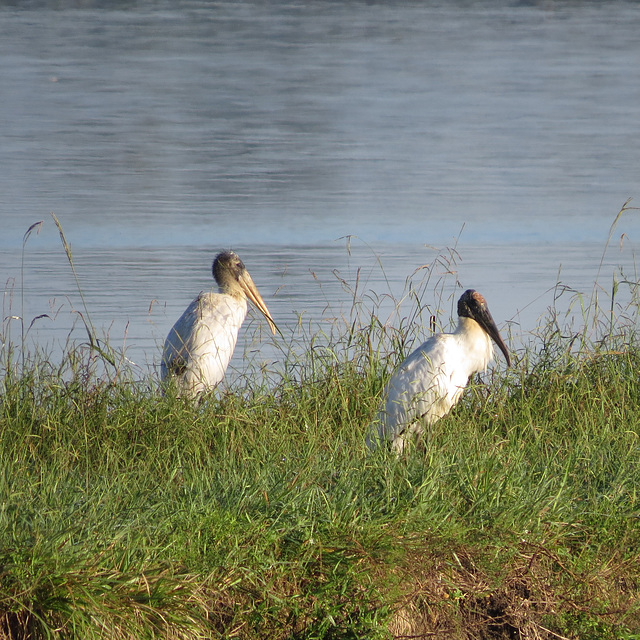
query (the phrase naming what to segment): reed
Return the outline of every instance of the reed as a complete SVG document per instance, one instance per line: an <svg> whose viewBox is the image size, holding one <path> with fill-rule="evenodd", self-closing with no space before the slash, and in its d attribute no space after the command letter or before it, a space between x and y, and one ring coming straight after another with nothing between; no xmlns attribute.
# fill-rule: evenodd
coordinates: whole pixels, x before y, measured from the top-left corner
<svg viewBox="0 0 640 640"><path fill-rule="evenodd" d="M640 395L638 388L637 287L630 279L619 279L613 305L589 300L582 317L590 323L564 325L561 314L553 308L530 342L514 354L514 367L475 378L456 409L430 429L420 447L402 461L383 451L368 454L363 435L374 414L385 379L448 299L429 306L440 283L429 266L408 281L404 294L394 301L394 322L380 317L381 298L352 284L353 311L323 333L309 325L292 331L282 367L276 371L250 370L228 391L213 393L197 405L158 392L156 379L135 379L122 365L117 374L101 375L89 361L106 351L71 350L61 364L37 354L18 371L4 369L0 384L0 638L230 638L283 640L393 637L630 639L639 633ZM625 286L631 301L621 310L614 301Z"/></svg>

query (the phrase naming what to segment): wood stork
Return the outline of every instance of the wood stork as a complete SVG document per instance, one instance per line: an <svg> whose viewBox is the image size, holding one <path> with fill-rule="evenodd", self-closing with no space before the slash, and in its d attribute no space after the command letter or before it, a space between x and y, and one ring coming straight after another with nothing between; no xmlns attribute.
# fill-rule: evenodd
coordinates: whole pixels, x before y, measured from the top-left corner
<svg viewBox="0 0 640 640"><path fill-rule="evenodd" d="M472 374L486 369L488 363L493 357L492 338L505 356L508 367L511 363L508 350L500 335L483 296L475 290L469 289L463 293L458 302L459 323L453 333L435 334L404 360L387 383L383 395L383 402L367 436L367 445L372 449L384 442L391 442L392 450L401 454L412 435L421 433L427 425L433 423L448 413L459 400Z"/></svg>
<svg viewBox="0 0 640 640"><path fill-rule="evenodd" d="M212 266L213 276L219 288L219 293L201 292L191 303L169 332L164 345L161 367L161 378L164 383L171 377L175 377L179 395L193 398L221 383L235 347L239 330L247 314L247 298L262 312L274 334L277 328L266 305L241 259L232 251L224 251L217 255Z"/></svg>

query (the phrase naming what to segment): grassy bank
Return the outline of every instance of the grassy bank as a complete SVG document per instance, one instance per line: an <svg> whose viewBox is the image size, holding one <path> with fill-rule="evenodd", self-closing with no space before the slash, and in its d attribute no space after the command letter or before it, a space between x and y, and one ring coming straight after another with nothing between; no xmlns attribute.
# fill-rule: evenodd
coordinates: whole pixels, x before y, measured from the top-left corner
<svg viewBox="0 0 640 640"><path fill-rule="evenodd" d="M367 455L363 433L375 412L383 383L425 321L416 314L399 329L378 324L374 314L327 337L309 336L277 371L241 379L229 393L213 395L197 405L157 393L156 380L135 381L93 349L73 352L56 365L41 356L25 360L5 347L0 392L0 638L227 638L283 640L365 638L551 638L611 639L640 637L640 433L639 344L636 333L636 300L615 318L592 303L585 311L586 329L564 328L552 313L510 369L475 379L455 412L432 427L422 446L400 461L384 452Z"/></svg>

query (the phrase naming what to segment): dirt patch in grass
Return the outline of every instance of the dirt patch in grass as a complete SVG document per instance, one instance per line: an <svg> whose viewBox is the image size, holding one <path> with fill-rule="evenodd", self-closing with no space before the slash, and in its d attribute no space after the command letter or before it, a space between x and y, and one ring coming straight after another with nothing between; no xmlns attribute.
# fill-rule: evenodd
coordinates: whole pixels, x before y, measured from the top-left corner
<svg viewBox="0 0 640 640"><path fill-rule="evenodd" d="M497 564L492 571L469 551L434 556L415 554L407 558L401 588L405 593L394 609L387 627L392 636L397 639L442 638L453 640L536 640L620 638L640 629L640 591L638 587L638 569L627 562L602 558L603 565L576 572L570 569L553 553L538 545L528 545L523 543L516 553L505 559L505 565Z"/></svg>

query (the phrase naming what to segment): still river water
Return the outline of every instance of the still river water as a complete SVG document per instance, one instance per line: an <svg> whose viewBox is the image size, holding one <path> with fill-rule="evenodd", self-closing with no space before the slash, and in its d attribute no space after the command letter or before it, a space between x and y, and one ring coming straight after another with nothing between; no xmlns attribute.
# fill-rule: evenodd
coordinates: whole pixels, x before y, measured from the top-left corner
<svg viewBox="0 0 640 640"><path fill-rule="evenodd" d="M67 235L92 323L145 372L154 369L165 334L194 295L211 286L210 263L217 249L234 247L243 259L286 337L294 335L300 318L318 327L348 313L353 299L340 278L366 296L402 296L407 278L421 265L432 265L424 301L442 298L440 322L446 323L462 286L484 292L497 323L517 341L531 334L553 299L556 281L589 294L593 289L611 223L626 200L640 196L640 5L636 2L527 1L371 2L348 1L116 2L0 2L0 277L4 292L2 333L19 343L19 323L8 316L24 314L27 321L45 312L29 332L28 345L55 352L68 340L86 340L76 313L83 307L50 212L57 214ZM598 280L606 293L619 266L635 280L634 244L640 239L640 212L630 210L619 221ZM239 372L244 355L260 346L242 339L233 362ZM45 220L39 233L28 238L21 272L23 234L37 220ZM259 357L277 360L278 349L266 342ZM253 315L243 335L251 334L260 321ZM412 311L408 300L390 323Z"/></svg>

